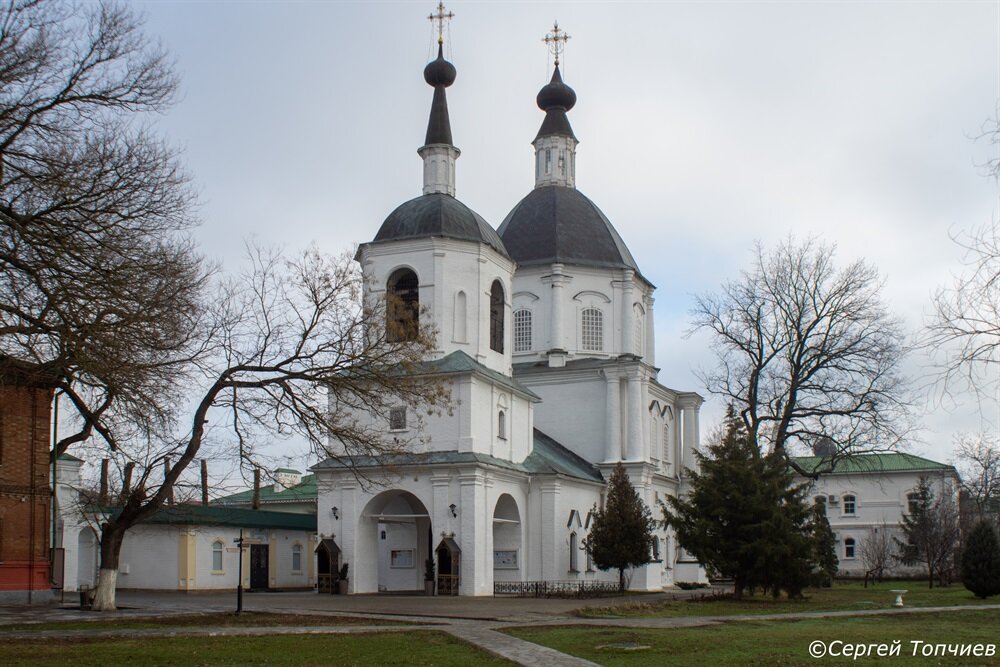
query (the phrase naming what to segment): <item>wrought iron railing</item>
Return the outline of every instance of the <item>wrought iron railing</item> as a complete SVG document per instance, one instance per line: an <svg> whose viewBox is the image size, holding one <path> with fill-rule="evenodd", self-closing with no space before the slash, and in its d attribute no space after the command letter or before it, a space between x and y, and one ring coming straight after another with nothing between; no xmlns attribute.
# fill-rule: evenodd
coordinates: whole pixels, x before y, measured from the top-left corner
<svg viewBox="0 0 1000 667"><path fill-rule="evenodd" d="M580 598L612 596L621 594L619 583L615 581L605 581L590 580L586 581L494 581L494 595L509 595L518 597L555 598Z"/></svg>
<svg viewBox="0 0 1000 667"><path fill-rule="evenodd" d="M459 583L459 575L447 575L439 574L437 577L437 591L438 595L458 595Z"/></svg>

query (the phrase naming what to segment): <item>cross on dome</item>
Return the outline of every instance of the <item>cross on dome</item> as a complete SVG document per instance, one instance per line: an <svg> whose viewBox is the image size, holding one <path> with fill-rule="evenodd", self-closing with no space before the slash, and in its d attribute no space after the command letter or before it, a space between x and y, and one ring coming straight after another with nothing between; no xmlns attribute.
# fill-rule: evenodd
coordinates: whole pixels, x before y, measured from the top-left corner
<svg viewBox="0 0 1000 667"><path fill-rule="evenodd" d="M558 27L558 21L555 21L552 31L545 36L542 40L546 45L551 53L554 57L554 64L558 67L560 60L560 55L565 49L566 43L572 37Z"/></svg>
<svg viewBox="0 0 1000 667"><path fill-rule="evenodd" d="M446 14L443 2L439 2L436 14L431 14L427 17L432 23L436 21L437 23L438 41L439 46L443 44L443 34L446 21L450 21L454 17L454 13L449 10Z"/></svg>

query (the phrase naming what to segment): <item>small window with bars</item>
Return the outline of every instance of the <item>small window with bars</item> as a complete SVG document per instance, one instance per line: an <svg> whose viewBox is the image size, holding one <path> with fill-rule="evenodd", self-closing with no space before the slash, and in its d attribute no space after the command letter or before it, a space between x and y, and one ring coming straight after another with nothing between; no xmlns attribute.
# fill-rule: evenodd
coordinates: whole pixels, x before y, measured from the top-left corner
<svg viewBox="0 0 1000 667"><path fill-rule="evenodd" d="M391 408L389 414L389 430L403 430L407 428L407 416L405 407L398 407L396 408Z"/></svg>
<svg viewBox="0 0 1000 667"><path fill-rule="evenodd" d="M582 311L581 320L581 346L584 351L589 351L598 352L603 350L603 314L600 310L593 308L588 308Z"/></svg>
<svg viewBox="0 0 1000 667"><path fill-rule="evenodd" d="M531 350L532 346L532 314L530 310L525 309L521 309L514 312L514 352L526 352Z"/></svg>

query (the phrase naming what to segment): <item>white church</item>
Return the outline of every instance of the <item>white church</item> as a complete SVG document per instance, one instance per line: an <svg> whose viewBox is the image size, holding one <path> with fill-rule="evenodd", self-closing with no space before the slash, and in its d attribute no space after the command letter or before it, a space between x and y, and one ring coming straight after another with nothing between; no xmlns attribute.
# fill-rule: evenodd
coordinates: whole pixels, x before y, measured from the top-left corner
<svg viewBox="0 0 1000 667"><path fill-rule="evenodd" d="M418 152L423 161L423 194L398 206L356 255L370 286L366 299L392 296L397 305L386 321L399 336L415 329L413 318L426 317L439 335L430 363L447 381L455 407L451 414L416 419L402 408L393 411L384 429L421 443L411 457L352 457L351 465L382 484L362 485L348 465L333 457L315 465L321 574L344 563L349 565L349 593L423 591L427 561L432 558L437 594L490 595L509 582L616 582L618 573L596 571L583 548L595 506L601 506L611 469L621 461L645 503L659 516L658 501L684 492L683 468L695 466L693 451L698 447L700 394L671 389L658 382L654 356L653 285L647 280L606 215L575 186L576 139L567 115L576 103L576 93L561 80L557 50L553 78L536 96L544 117L535 140L535 187L513 208L497 230L456 197L455 172L459 152L452 139L445 91L457 77L455 67L444 59L440 38L438 57L426 66L423 77L434 90L425 142ZM655 590L705 578L699 565L687 559L667 532L660 530L648 564L631 572L631 589ZM547 39L558 47L565 34L557 29Z"/></svg>

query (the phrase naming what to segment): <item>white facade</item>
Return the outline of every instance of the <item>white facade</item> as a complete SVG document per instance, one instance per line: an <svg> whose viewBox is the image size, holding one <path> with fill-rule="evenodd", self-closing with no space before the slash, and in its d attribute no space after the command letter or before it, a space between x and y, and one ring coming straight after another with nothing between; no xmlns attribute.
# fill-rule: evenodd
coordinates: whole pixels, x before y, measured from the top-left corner
<svg viewBox="0 0 1000 667"><path fill-rule="evenodd" d="M959 477L953 467L906 454L859 455L846 462L851 472L835 472L821 475L819 479L811 482L809 498L822 498L826 505L828 522L835 533L839 572L842 576L864 576L865 568L861 556L862 543L875 531L888 531L890 537L904 539L901 528L903 516L908 512L910 494L914 493L921 478L928 478L935 497L950 496L958 506ZM892 572L905 575L914 569L896 564Z"/></svg>
<svg viewBox="0 0 1000 667"><path fill-rule="evenodd" d="M454 584L462 595L493 595L495 582L617 580L617 572L595 571L583 549L595 507L602 505L610 470L621 461L642 498L658 517L660 501L683 492L683 465L694 466L701 397L691 392L678 392L659 384L654 365L653 286L642 277L616 232L589 201L613 257L611 262L553 261L518 266L494 232L457 200L434 199L454 195L454 157L449 144L433 143L419 150L425 164L423 197L403 204L386 219L375 238L358 250L369 302L404 293L419 303L420 317L437 332L436 348L429 359L449 382L454 408L448 415L407 416L378 426L412 446L413 456L331 458L312 467L317 479L319 537L334 540L350 569L349 592L364 593L424 590L425 562L433 558L439 594ZM576 141L564 116L576 97L555 77L546 100L560 105L534 142L536 186L574 193ZM660 529L650 563L631 572L631 588L657 591L678 581L704 580L699 564L682 559L670 535ZM440 54L427 81L436 88L428 135L450 136L444 93L436 74L445 71ZM375 483L362 485L355 469Z"/></svg>

